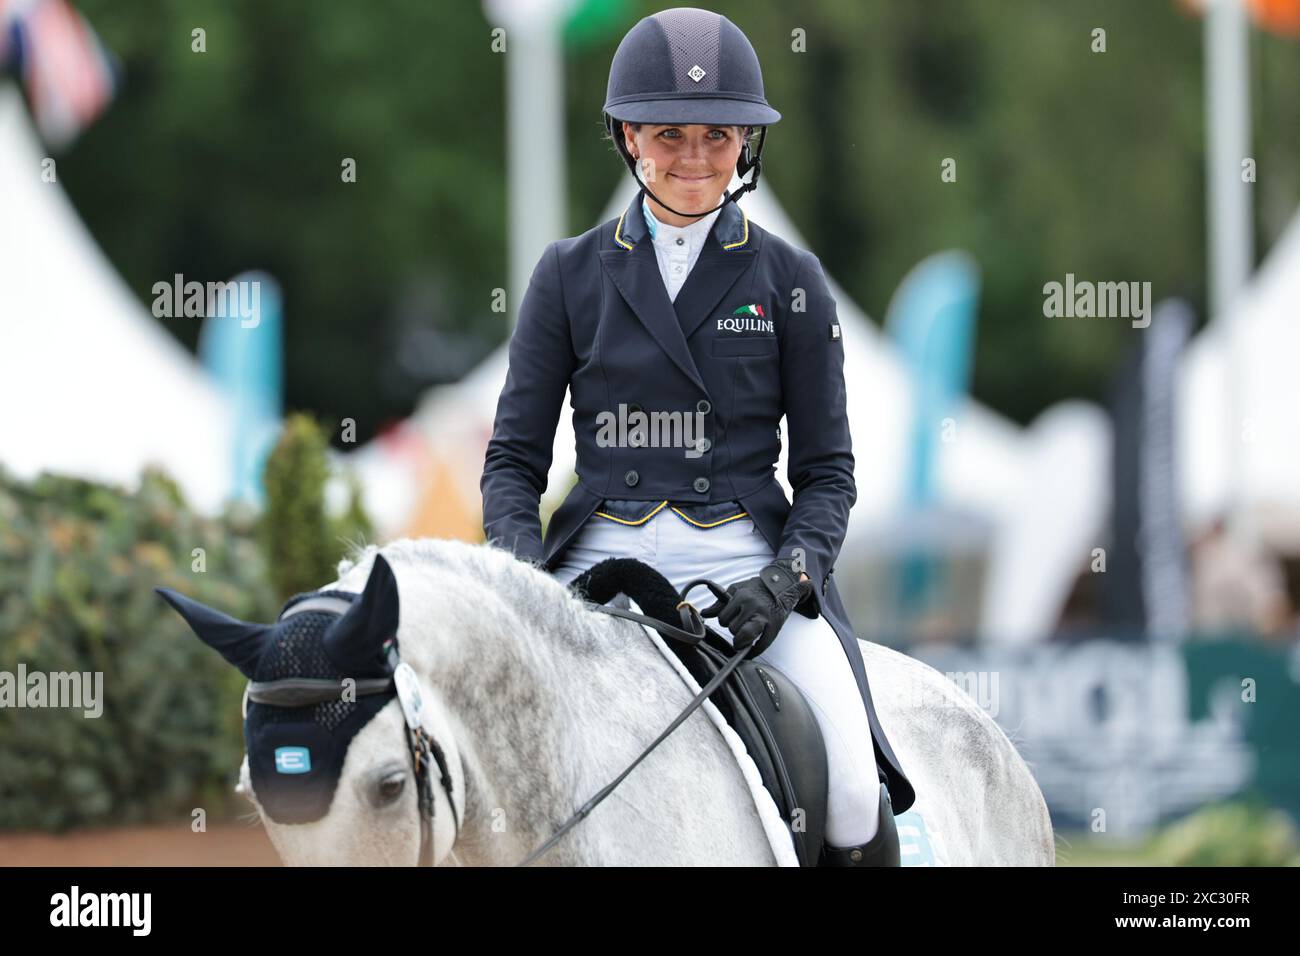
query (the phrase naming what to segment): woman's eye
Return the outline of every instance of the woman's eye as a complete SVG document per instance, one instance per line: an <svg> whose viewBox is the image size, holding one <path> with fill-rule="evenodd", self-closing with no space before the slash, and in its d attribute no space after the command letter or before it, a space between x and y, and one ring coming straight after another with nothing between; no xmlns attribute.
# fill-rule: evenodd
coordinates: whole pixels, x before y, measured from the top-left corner
<svg viewBox="0 0 1300 956"><path fill-rule="evenodd" d="M711 129L707 135L716 142L725 141L729 135L728 131L721 129ZM674 139L680 138L680 130L673 128L662 130L658 136ZM717 136L713 136L714 133L720 134Z"/></svg>

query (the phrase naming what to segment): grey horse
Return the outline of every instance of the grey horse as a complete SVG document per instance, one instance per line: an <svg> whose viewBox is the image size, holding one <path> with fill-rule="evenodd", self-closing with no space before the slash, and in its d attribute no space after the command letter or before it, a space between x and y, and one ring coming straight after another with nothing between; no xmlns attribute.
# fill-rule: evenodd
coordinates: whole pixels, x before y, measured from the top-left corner
<svg viewBox="0 0 1300 956"><path fill-rule="evenodd" d="M623 769L681 712L694 694L657 648L649 631L636 623L590 611L573 591L547 573L499 548L438 539L406 539L367 548L340 563L338 580L318 591L362 595L316 637L340 674L361 673L381 658L394 629L401 663L411 669L421 703L416 721L436 747L439 761L425 813L433 820L422 841L421 810L402 700L379 698L338 754L335 777L313 791L317 811L297 818L282 807L280 784L308 785L278 773L296 771L300 748L275 747L274 763L256 752L275 737L258 735L242 763L238 789L253 802L279 855L288 865L414 865L423 842L432 844L427 860L439 865L511 865L523 860ZM916 803L898 819L906 859L909 834L925 841L930 862L949 865L1054 865L1052 826L1040 788L1005 732L956 685L931 667L878 644L860 642L879 716L916 791ZM551 865L770 865L778 863L744 774L716 725L698 709L584 819L558 840L539 862ZM246 624L166 591L197 634L253 679L273 644L287 645L285 619L273 625ZM391 585L385 592L375 585L381 569Z"/></svg>

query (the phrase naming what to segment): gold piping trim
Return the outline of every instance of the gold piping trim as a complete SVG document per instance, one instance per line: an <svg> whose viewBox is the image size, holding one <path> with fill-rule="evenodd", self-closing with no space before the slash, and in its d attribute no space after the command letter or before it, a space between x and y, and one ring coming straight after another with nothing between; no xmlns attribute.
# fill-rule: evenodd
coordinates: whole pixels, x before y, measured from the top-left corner
<svg viewBox="0 0 1300 956"><path fill-rule="evenodd" d="M744 228L744 234L741 240L736 242L727 244L723 246L724 250L729 250L746 244L748 240L748 220L744 210L741 209Z"/></svg>
<svg viewBox="0 0 1300 956"><path fill-rule="evenodd" d="M624 242L621 236L621 229L626 213L626 209L620 216L618 224L617 224L614 238L615 242L624 247L625 249L630 250L634 248L632 244Z"/></svg>
<svg viewBox="0 0 1300 956"><path fill-rule="evenodd" d="M745 210L741 209L744 232L741 239L735 242L726 244L722 246L725 251L745 245L748 241L748 219ZM614 241L625 249L632 250L634 246L624 241L621 236L621 228L626 215L626 210L620 214L615 233Z"/></svg>
<svg viewBox="0 0 1300 956"><path fill-rule="evenodd" d="M698 522L692 519L675 507L671 509L684 520L695 526L703 528L708 528L712 527L747 516L747 512L741 512L738 514L710 523L704 523Z"/></svg>
<svg viewBox="0 0 1300 956"><path fill-rule="evenodd" d="M622 524L634 526L642 524L646 522L668 504L668 500L664 500L656 508L641 519L634 521L619 518L604 512L595 511L594 514Z"/></svg>

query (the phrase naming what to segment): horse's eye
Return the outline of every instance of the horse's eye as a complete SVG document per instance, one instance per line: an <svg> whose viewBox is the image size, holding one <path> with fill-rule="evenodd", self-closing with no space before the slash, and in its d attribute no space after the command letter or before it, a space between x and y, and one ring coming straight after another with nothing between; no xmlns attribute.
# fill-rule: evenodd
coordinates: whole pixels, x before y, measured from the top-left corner
<svg viewBox="0 0 1300 956"><path fill-rule="evenodd" d="M397 773L385 778L379 783L378 795L382 803L390 803L396 800L402 793L405 783L405 773Z"/></svg>

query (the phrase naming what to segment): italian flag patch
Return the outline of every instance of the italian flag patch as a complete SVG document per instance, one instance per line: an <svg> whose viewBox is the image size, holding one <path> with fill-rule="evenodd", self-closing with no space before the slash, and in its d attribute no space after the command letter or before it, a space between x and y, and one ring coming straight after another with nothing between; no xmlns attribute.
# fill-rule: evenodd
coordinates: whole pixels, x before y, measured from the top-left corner
<svg viewBox="0 0 1300 956"><path fill-rule="evenodd" d="M733 311L732 315L747 315L761 317L766 317L761 305L755 304L750 304L740 307Z"/></svg>

